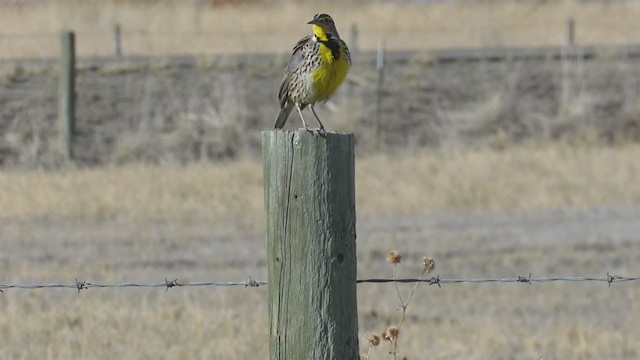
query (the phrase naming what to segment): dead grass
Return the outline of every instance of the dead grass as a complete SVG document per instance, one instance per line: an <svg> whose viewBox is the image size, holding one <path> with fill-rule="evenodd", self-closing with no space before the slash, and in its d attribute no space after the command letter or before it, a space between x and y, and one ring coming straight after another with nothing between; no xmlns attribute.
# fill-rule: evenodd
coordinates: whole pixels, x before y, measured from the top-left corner
<svg viewBox="0 0 640 360"><path fill-rule="evenodd" d="M590 2L581 4L575 1L515 2L507 1L479 2L471 1L455 4L432 3L423 5L406 4L354 2L350 3L326 2L321 7L307 2L284 2L276 5L211 7L194 1L161 2L157 3L108 1L92 2L73 0L62 0L19 6L4 4L0 9L0 58L57 56L57 33L62 29L72 29L78 33L78 50L81 55L113 55L113 26L119 22L123 28L123 52L128 55L193 53L200 54L263 52L287 52L300 35L306 32L305 21L320 10L334 14L343 36L349 40L350 24L357 24L359 31L358 48L363 49L374 49L381 38L385 38L389 49L420 49L487 46L544 46L564 44L567 18L572 17L576 20L576 39L579 44L598 45L631 44L640 42L640 29L636 20L640 14L640 4L633 2Z"/></svg>
<svg viewBox="0 0 640 360"><path fill-rule="evenodd" d="M639 253L635 239L626 237L624 227L617 225L618 238L600 237L597 222L583 224L590 237L578 238L555 232L564 218L547 215L552 221L535 220L522 228L501 219L485 225L488 215L469 222L457 214L437 218L439 210L509 210L640 202L638 187L640 145L587 146L547 143L513 146L500 150L485 148L448 153L425 150L359 158L357 167L358 257L360 277L388 277L393 271L383 258L389 249L400 248L404 257L397 276L414 276L422 267L421 256L432 256L438 264L437 273L447 277L514 276L532 271L537 275L602 275L607 272L633 276ZM249 160L215 164L193 163L186 166L132 165L85 169L0 171L0 222L3 240L0 262L3 283L73 282L74 278L96 282L156 281L176 277L183 281L265 279L266 273L264 254L261 165ZM168 290L88 290L78 294L70 290L5 291L0 297L0 357L18 359L158 359L265 358L267 353L266 288L181 288ZM397 352L413 358L490 358L634 359L640 354L635 318L640 302L639 289L631 284L583 284L485 285L418 286L406 315ZM397 293L390 286L366 284L358 287L361 352L366 353L365 334L397 323L400 315ZM369 359L389 359L388 348L382 346L371 352ZM435 211L436 217L418 215Z"/></svg>
<svg viewBox="0 0 640 360"><path fill-rule="evenodd" d="M57 172L38 170L23 172L2 173L0 183L3 191L0 195L0 203L6 205L4 214L0 216L4 220L34 219L87 221L122 220L133 221L164 221L171 219L187 222L192 221L211 220L220 224L229 221L235 224L252 224L262 211L262 183L260 166L247 160L234 163L213 165L199 163L183 167L177 166L132 166L89 169L73 169Z"/></svg>
<svg viewBox="0 0 640 360"><path fill-rule="evenodd" d="M158 281L176 275L182 280L244 280L248 275L265 279L261 164L247 159L215 164L194 162L181 166L152 159L160 165L125 164L96 168L71 168L49 171L34 169L2 169L0 173L0 233L3 239L0 261L1 282L72 282L74 277L95 281ZM380 217L467 210L473 211L588 207L605 204L635 204L639 203L640 145L619 141L612 147L593 142L514 144L498 136L485 147L458 147L452 152L421 149L359 157L357 165L358 247L359 271L367 276L390 276L389 267L375 255L396 247L407 253L407 262L425 255L435 257L441 273L456 276L511 276L532 271L551 275L603 274L607 271L632 276L640 253L634 239L572 239L551 237L544 230L538 239L527 237L509 227L507 234L469 227L464 236L452 236L436 226L429 233L400 221L391 229L377 232L361 225L370 219L379 227ZM79 295L68 291L7 291L0 295L0 358L25 359L187 359L265 359L267 352L266 289L214 289L86 291ZM636 286L546 284L537 286L419 287L403 328L400 352L414 359L485 358L633 359L640 355L636 318L640 296ZM17 34L52 33L66 26L78 30L81 55L111 53L111 27L116 21L124 24L126 54L207 53L287 50L306 28L303 19L318 11L310 5L288 4L281 8L193 8L194 2L168 2L152 7L127 3L58 1L33 8L1 7L0 32ZM640 4L579 6L573 1L557 1L532 9L529 4L401 5L375 4L344 8L329 4L345 37L351 21L361 27L360 48L373 48L382 35L391 49L469 46L533 46L563 43L566 16L576 17L578 43L637 43L637 21ZM195 149L190 162L206 151L194 135L201 123L225 134L234 134L225 122L216 122L220 112L241 108L243 104L220 103L203 119L184 111L175 138L162 138L159 150L138 138L117 144L125 156L138 155L135 160L144 160L143 150L162 160L163 143ZM383 329L398 319L397 297L392 288L359 286L360 333ZM22 154L21 163L33 164L43 151L41 119L34 115L5 137L6 145ZM0 57L56 56L56 39L48 35L38 38L0 39ZM513 99L500 95L472 110L482 112L481 122L501 130ZM638 121L637 94L629 90L623 124L635 140ZM575 121L589 111L579 96L564 104L561 121ZM370 359L388 359L387 349L376 349ZM598 251L578 250L576 243L588 248L589 241L596 242ZM267 21L275 10L282 13L277 24Z"/></svg>
<svg viewBox="0 0 640 360"><path fill-rule="evenodd" d="M266 294L264 290L243 291L235 290L214 293L195 289L188 291L171 293L142 291L124 292L96 292L68 297L72 293L36 293L16 292L4 295L1 301L3 316L0 326L0 332L5 340L0 347L0 356L6 359L127 359L211 359L215 358L240 359L251 353L264 353L265 349L261 331L266 327L266 311L253 311L251 318L252 326L247 326L246 308L235 306L234 302L241 296L248 303L260 303ZM27 349L21 347L27 338L33 344ZM254 341L238 335L244 332L244 336L255 336ZM61 296L67 299L62 302L57 301ZM146 334L143 336L130 336L133 334ZM140 301L131 301L132 296Z"/></svg>
<svg viewBox="0 0 640 360"><path fill-rule="evenodd" d="M119 289L89 289L78 294L73 290L6 290L0 297L0 337L0 357L16 359L159 359L264 359L268 354L267 288L239 288ZM636 315L640 309L640 289L631 283L607 285L599 283L497 284L418 286L402 328L398 351L412 359L432 358L499 359L636 359L640 353ZM53 221L2 222L3 250L0 256L2 283L73 283L74 278L95 282L161 282L166 276L184 281L259 279L266 279L265 242L260 232L227 231L207 221L184 224L172 220L156 223L105 221L101 223ZM603 275L608 271L622 275L634 275L640 256L635 235L626 238L624 217L610 217L612 232L598 232L598 221L580 221L581 235L568 236L560 230L566 217L560 212L532 218L523 228L516 219L527 218L527 213L496 219L489 213L478 214L474 221L465 213L385 219L358 220L358 277L390 277L393 270L384 257L389 248L403 248L403 262L398 268L398 277L413 277L422 270L421 256L432 255L439 265L435 273L447 278L470 277L509 277L534 271L534 275ZM365 333L379 332L396 323L402 314L393 284L363 284L357 287L361 352L366 353ZM369 360L390 359L388 342L371 351ZM403 295L412 290L410 284L399 285Z"/></svg>
<svg viewBox="0 0 640 360"><path fill-rule="evenodd" d="M537 148L533 146L508 147L503 150L482 149L444 154L427 150L406 156L379 155L359 162L358 173L358 208L366 213L374 209L381 212L396 213L409 213L422 210L486 209L499 210L511 208L528 209L561 207L565 206L580 207L606 203L634 203L640 201L640 193L629 192L636 173L633 159L640 154L640 147L633 145L615 148L599 147L575 147L559 144L549 144Z"/></svg>
<svg viewBox="0 0 640 360"><path fill-rule="evenodd" d="M612 147L594 145L575 146L559 143L511 146L501 150L488 148L461 150L449 153L430 150L406 151L392 155L386 154L360 158L357 163L357 203L360 216L470 209L487 210L552 208L561 207L584 207L602 204L640 202L640 188L634 186L639 169L640 145L631 144ZM160 165L132 165L52 171L41 170L7 171L0 172L0 221L31 219L98 221L118 219L133 221L211 221L219 224L232 223L259 229L262 225L262 185L261 164L250 160L217 164L197 163L184 166Z"/></svg>

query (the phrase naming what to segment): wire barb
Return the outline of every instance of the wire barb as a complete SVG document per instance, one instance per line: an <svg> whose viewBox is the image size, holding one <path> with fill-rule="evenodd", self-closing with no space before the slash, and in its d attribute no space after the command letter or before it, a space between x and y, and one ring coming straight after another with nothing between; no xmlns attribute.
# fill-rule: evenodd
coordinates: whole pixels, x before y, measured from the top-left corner
<svg viewBox="0 0 640 360"><path fill-rule="evenodd" d="M435 284L440 288L441 288L440 281L440 276L439 274L435 277L431 277L429 280L429 285L433 285Z"/></svg>
<svg viewBox="0 0 640 360"><path fill-rule="evenodd" d="M518 280L516 280L520 283L527 283L532 286L531 279L532 274L530 273L528 277L520 276L518 276Z"/></svg>
<svg viewBox="0 0 640 360"><path fill-rule="evenodd" d="M251 276L249 276L247 283L245 286L245 288L248 287L259 287L260 285L259 283L251 278Z"/></svg>
<svg viewBox="0 0 640 360"><path fill-rule="evenodd" d="M165 282L166 286L165 292L167 292L169 288L171 288L175 286L179 286L177 278L169 282L167 278L165 278Z"/></svg>
<svg viewBox="0 0 640 360"><path fill-rule="evenodd" d="M609 274L611 273L607 272L607 277L608 287L611 287L611 285L613 282L620 281L626 281L629 280L625 278L620 276L615 275L611 275Z"/></svg>
<svg viewBox="0 0 640 360"><path fill-rule="evenodd" d="M87 283L88 282L84 281L79 282L76 277L75 282L75 284L79 294L81 290L86 289L87 289L87 285L91 285L89 284L91 283L87 284Z"/></svg>

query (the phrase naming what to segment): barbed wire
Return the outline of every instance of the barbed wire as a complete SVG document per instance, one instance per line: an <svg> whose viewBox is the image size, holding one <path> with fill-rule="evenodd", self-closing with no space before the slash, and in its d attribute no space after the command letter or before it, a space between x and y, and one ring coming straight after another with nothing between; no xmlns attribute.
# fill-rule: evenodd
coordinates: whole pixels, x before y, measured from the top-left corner
<svg viewBox="0 0 640 360"><path fill-rule="evenodd" d="M0 284L0 291L7 289L20 289L29 290L59 288L65 288L76 289L78 293L82 290L93 288L165 288L166 292L169 288L178 287L196 287L219 286L225 287L232 286L257 287L268 284L264 281L257 281L250 278L246 281L217 281L187 282L185 283L179 282L177 278L172 280L165 278L164 282L154 283L115 283L111 284L105 283L96 283L85 281L80 281L76 278L74 284L62 284L58 283L44 284Z"/></svg>
<svg viewBox="0 0 640 360"><path fill-rule="evenodd" d="M552 277L546 277L534 278L531 273L527 276L519 276L511 278L493 278L447 279L441 279L439 275L429 278L421 279L417 278L403 279L371 279L357 280L358 283L414 283L418 282L425 283L429 285L438 285L439 287L444 284L475 283L524 283L532 285L534 283L561 282L607 282L610 287L612 283L618 282L639 281L640 277L629 277L610 275L608 271L605 277L576 276Z"/></svg>
<svg viewBox="0 0 640 360"><path fill-rule="evenodd" d="M606 282L610 288L611 283L638 281L640 277L631 277L612 275L608 273L604 277L582 276L544 277L535 278L531 273L527 276L520 276L508 278L449 278L442 278L438 275L430 278L403 278L399 279L385 278L357 279L356 284L373 283L422 283L439 286L453 284L470 283L474 284L483 283L522 283L526 284L556 282ZM165 278L164 282L152 283L96 283L76 280L73 284L52 283L48 284L0 284L0 293L7 289L16 289L31 290L61 288L74 289L78 291L94 288L113 288L117 289L130 288L163 288L167 291L174 287L208 287L213 286L222 287L239 286L255 288L268 285L266 281L257 281L250 278L245 281L214 281L192 282L179 282L177 278L172 280Z"/></svg>

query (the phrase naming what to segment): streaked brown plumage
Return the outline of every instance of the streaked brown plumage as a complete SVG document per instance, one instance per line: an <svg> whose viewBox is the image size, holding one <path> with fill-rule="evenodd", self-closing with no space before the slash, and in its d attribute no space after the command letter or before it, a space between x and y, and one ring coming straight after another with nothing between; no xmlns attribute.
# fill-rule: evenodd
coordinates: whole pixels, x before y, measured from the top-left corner
<svg viewBox="0 0 640 360"><path fill-rule="evenodd" d="M335 91L345 78L351 64L349 51L345 43L339 36L332 18L326 14L318 14L308 23L313 25L313 35L306 36L294 46L291 58L285 70L284 78L279 90L278 95L280 106L280 111L276 119L275 128L279 129L284 126L291 111L295 106L298 111L305 129L310 130L305 121L301 111L308 105L318 122L321 131L325 128L314 110L315 103L327 100Z"/></svg>

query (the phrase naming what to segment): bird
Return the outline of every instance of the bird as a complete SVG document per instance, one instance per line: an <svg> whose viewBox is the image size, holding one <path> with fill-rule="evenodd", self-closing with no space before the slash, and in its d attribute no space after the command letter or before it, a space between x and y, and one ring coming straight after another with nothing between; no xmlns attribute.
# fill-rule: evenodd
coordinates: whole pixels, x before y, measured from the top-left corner
<svg viewBox="0 0 640 360"><path fill-rule="evenodd" d="M295 106L306 131L326 131L314 108L318 102L326 102L342 83L351 67L351 59L348 47L339 35L332 17L324 13L314 15L312 20L306 23L312 25L313 34L306 36L297 42L293 49L292 54L284 73L284 78L280 86L278 94L280 109L275 122L275 129L281 129L285 124L291 112ZM307 124L301 111L309 106L319 125L319 129L311 129Z"/></svg>

